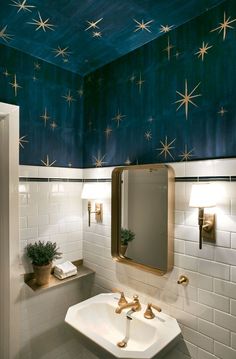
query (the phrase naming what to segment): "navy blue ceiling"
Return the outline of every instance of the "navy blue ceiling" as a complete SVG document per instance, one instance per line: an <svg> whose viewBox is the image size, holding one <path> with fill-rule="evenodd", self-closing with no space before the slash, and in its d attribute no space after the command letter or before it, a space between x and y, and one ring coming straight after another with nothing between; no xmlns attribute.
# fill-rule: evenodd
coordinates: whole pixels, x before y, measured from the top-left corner
<svg viewBox="0 0 236 359"><path fill-rule="evenodd" d="M0 7L0 42L73 72L83 75L87 74L104 65L156 38L168 30L178 26L197 16L224 0L97 0L1 0Z"/></svg>

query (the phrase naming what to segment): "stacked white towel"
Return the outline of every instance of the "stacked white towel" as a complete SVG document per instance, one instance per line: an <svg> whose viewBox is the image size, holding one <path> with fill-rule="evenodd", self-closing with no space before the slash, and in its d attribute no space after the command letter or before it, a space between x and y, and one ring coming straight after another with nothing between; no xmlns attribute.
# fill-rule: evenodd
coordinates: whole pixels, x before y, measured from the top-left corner
<svg viewBox="0 0 236 359"><path fill-rule="evenodd" d="M65 263L59 264L54 267L54 276L55 276L59 279L64 279L66 278L77 274L77 267L69 261L66 261Z"/></svg>

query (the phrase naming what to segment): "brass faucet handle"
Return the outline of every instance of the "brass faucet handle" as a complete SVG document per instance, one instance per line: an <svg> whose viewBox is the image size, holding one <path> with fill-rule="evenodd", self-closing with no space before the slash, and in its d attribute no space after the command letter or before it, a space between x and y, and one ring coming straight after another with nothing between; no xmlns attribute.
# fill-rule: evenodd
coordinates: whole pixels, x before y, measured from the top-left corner
<svg viewBox="0 0 236 359"><path fill-rule="evenodd" d="M120 298L118 302L119 307L120 306L128 303L128 302L125 297L124 292L116 288L112 288L112 292L116 293L120 293Z"/></svg>
<svg viewBox="0 0 236 359"><path fill-rule="evenodd" d="M119 293L121 294L120 298L118 302L119 307L120 306L128 303L128 302L125 297L124 294L124 292Z"/></svg>
<svg viewBox="0 0 236 359"><path fill-rule="evenodd" d="M152 319L156 316L155 315L152 310L152 308L158 311L159 312L161 312L162 311L160 307L156 305L154 305L150 303L148 303L146 310L144 314L144 317L147 319Z"/></svg>

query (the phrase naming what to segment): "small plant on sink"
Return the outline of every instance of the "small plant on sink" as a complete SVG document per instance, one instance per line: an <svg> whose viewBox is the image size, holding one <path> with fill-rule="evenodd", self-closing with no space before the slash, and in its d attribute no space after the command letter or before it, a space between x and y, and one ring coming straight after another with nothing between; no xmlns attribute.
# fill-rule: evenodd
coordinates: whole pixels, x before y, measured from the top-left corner
<svg viewBox="0 0 236 359"><path fill-rule="evenodd" d="M123 256L124 256L128 246L128 243L134 240L135 237L135 233L128 229L122 228L121 229L121 242L120 251Z"/></svg>
<svg viewBox="0 0 236 359"><path fill-rule="evenodd" d="M62 253L60 253L56 243L53 243L49 241L45 242L39 241L32 244L28 244L26 247L26 254L30 259L34 270L36 282L37 285L43 285L48 284L50 277L51 270L52 266L52 262L53 260L61 258Z"/></svg>

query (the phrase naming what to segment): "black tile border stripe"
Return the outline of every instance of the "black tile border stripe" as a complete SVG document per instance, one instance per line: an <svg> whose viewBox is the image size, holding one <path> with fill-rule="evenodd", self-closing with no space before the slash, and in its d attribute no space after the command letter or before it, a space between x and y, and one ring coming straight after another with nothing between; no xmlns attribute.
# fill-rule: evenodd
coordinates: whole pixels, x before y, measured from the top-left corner
<svg viewBox="0 0 236 359"><path fill-rule="evenodd" d="M73 178L47 178L27 177L20 177L19 180L21 182L60 182L81 183L85 183L105 182L111 182L110 178L89 179ZM232 182L236 182L236 176L203 176L199 177L175 177L175 182L198 182L221 181Z"/></svg>
<svg viewBox="0 0 236 359"><path fill-rule="evenodd" d="M175 177L175 182L202 182L219 181L223 181L232 182L236 181L236 176L202 176L200 177Z"/></svg>
<svg viewBox="0 0 236 359"><path fill-rule="evenodd" d="M46 178L28 177L19 177L19 182L66 182L75 183L79 183L92 182L90 183L99 182L111 182L111 180L110 178L92 179L71 178Z"/></svg>

